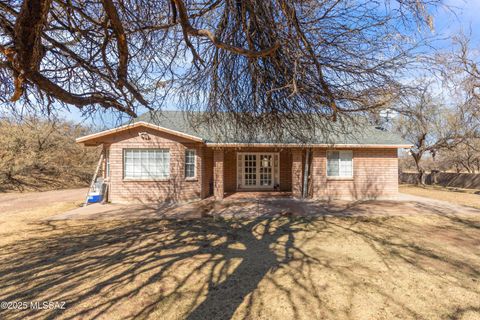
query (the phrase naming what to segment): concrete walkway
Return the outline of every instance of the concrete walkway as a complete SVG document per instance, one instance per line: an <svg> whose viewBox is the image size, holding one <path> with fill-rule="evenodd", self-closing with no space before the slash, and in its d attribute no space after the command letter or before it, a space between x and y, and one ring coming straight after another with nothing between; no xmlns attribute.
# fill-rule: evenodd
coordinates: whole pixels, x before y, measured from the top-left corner
<svg viewBox="0 0 480 320"><path fill-rule="evenodd" d="M396 200L341 201L305 201L288 198L261 198L257 199L227 198L222 201L215 201L211 198L193 202L180 204L165 203L159 204L132 204L128 205L116 204L95 204L75 209L47 219L49 220L92 219L122 220L127 219L192 219L206 217L239 218L253 218L261 216L301 216L305 217L320 216L335 216L380 215L384 216L401 215L436 214L446 215L467 214L480 214L480 210L474 208L466 207L442 201L404 194L400 194Z"/></svg>

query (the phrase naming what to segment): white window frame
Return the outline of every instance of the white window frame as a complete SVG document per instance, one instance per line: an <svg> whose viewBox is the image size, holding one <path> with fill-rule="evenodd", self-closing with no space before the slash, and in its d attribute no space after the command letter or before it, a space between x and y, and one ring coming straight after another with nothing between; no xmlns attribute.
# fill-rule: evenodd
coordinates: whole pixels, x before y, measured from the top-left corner
<svg viewBox="0 0 480 320"><path fill-rule="evenodd" d="M184 158L184 176L186 180L193 180L197 179L197 154L196 149L191 149L185 149ZM191 177L187 177L187 152L193 152L193 157L194 175Z"/></svg>
<svg viewBox="0 0 480 320"><path fill-rule="evenodd" d="M274 189L275 184L280 185L280 169L281 165L280 160L280 152L237 152L236 157L236 166L237 172L236 176L237 180L237 190L258 189L258 190L265 189ZM256 184L248 186L244 185L244 176L243 178L244 170L244 155L257 155L257 164L256 166L258 170L259 166L260 159L258 157L261 155L271 155L273 164L272 171L272 186L262 186L258 184L260 180L258 171L257 175ZM275 158L277 162L277 167L275 167Z"/></svg>
<svg viewBox="0 0 480 320"><path fill-rule="evenodd" d="M123 148L123 179L127 181L137 180L144 181L164 181L170 179L171 171L170 173L171 167L171 159L170 150L167 148ZM127 176L127 169L126 165L127 161L126 159L128 151L136 151L140 152L140 159L141 157L141 152L145 152L152 151L160 151L169 155L166 157L168 160L166 164L166 170L164 170L167 174L163 176L153 176L149 175L141 176ZM151 159L147 157L148 161Z"/></svg>
<svg viewBox="0 0 480 320"><path fill-rule="evenodd" d="M354 172L354 165L353 163L354 159L354 155L353 150L327 150L326 157L326 174L327 178L332 179L353 179ZM339 160L338 158L339 164L339 170L338 175L329 175L329 153L333 153L334 152L338 152L339 154ZM342 154L346 154L347 153L351 155L351 159L350 163L351 167L351 171L350 169L351 174L349 175L342 174L341 170Z"/></svg>

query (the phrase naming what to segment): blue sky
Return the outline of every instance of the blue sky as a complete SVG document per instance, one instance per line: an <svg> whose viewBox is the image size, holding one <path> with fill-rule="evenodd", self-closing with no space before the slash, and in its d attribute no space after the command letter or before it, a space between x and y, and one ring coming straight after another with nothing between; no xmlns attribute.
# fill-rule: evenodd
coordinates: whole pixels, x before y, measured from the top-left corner
<svg viewBox="0 0 480 320"><path fill-rule="evenodd" d="M435 48L443 50L453 50L452 41L447 38L458 35L462 32L467 35L471 36L472 41L471 45L476 48L480 48L480 0L444 0L444 5L436 8L431 14L433 15L435 29L433 34L445 40L435 41ZM105 112L99 112L92 117L85 119L79 111L72 106L69 111L62 111L60 115L65 118L78 123L83 122L87 124L92 124L100 128L112 127L127 120L125 117L119 118L119 113ZM167 106L163 109L175 109L174 103L170 106Z"/></svg>
<svg viewBox="0 0 480 320"><path fill-rule="evenodd" d="M453 36L457 35L461 32L472 36L472 45L478 46L480 42L480 0L445 0L444 2L445 6L437 8L434 13L435 33L441 36ZM445 42L445 46L451 45L451 43ZM449 10L446 6L452 8ZM455 13L450 12L452 9Z"/></svg>

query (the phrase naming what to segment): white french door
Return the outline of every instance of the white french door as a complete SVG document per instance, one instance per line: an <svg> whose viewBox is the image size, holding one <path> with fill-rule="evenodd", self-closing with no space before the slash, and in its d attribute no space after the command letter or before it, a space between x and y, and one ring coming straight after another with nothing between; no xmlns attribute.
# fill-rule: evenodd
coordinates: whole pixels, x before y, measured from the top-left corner
<svg viewBox="0 0 480 320"><path fill-rule="evenodd" d="M263 153L237 153L237 183L238 189L273 189L275 185L279 184L279 153L271 153L265 152Z"/></svg>

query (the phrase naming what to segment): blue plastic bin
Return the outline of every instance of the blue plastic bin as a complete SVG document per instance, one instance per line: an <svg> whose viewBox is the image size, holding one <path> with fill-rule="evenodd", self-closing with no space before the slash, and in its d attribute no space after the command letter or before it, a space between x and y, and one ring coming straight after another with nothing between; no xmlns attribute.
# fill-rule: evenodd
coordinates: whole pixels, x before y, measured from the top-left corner
<svg viewBox="0 0 480 320"><path fill-rule="evenodd" d="M88 199L88 203L97 203L102 201L102 195L96 194L98 195L89 195Z"/></svg>

